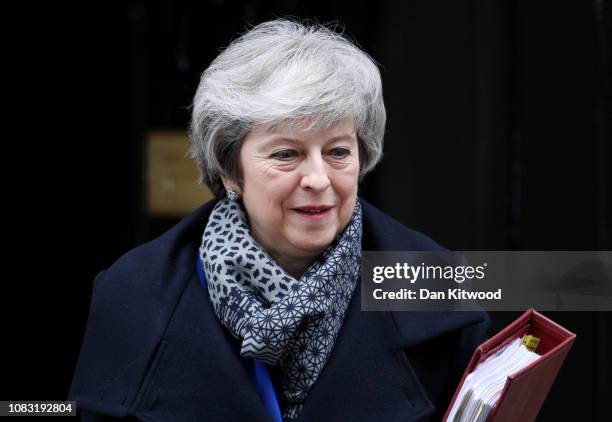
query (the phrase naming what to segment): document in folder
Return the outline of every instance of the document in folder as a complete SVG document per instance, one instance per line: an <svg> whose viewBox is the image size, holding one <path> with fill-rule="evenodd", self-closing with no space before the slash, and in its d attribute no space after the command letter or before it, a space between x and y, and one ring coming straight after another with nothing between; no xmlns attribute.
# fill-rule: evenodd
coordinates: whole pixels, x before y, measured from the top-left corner
<svg viewBox="0 0 612 422"><path fill-rule="evenodd" d="M530 309L496 335L479 346L474 353L458 387L444 418L448 422L486 421L490 422L513 421L534 421L575 338L574 334L534 310Z"/></svg>

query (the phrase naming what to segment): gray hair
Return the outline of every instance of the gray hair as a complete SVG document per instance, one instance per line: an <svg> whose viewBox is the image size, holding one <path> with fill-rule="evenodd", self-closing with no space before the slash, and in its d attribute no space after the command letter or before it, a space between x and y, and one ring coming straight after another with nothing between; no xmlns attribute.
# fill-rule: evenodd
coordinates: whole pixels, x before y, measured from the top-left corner
<svg viewBox="0 0 612 422"><path fill-rule="evenodd" d="M254 127L283 128L299 127L308 131L329 127L346 118L351 118L359 141L360 161L360 179L375 166L381 157L386 118L380 73L372 58L341 34L323 25L315 23L304 24L286 19L279 19L257 25L234 41L219 55L203 73L194 99L190 135L191 145L189 156L194 159L200 171L200 183L208 186L218 198L226 194L220 178L224 177L242 185L242 176L239 163L239 154L243 139Z"/></svg>

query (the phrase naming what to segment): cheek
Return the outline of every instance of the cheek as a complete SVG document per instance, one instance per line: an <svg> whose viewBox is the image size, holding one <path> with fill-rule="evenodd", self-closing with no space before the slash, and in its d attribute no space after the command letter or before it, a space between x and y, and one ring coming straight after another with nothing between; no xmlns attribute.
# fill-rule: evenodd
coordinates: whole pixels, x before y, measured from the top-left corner
<svg viewBox="0 0 612 422"><path fill-rule="evenodd" d="M335 180L336 191L344 198L342 199L347 199L356 195L358 187L358 166L339 173L335 175L335 177L331 180Z"/></svg>
<svg viewBox="0 0 612 422"><path fill-rule="evenodd" d="M268 165L262 163L259 165L253 165L244 171L244 186L246 191L260 201L268 199L269 200L278 196L280 192L285 191L291 182L292 177L286 173L277 171L273 169Z"/></svg>
<svg viewBox="0 0 612 422"><path fill-rule="evenodd" d="M277 231L283 226L288 223L290 216L285 208L294 191L295 185L294 177L289 174L285 173L280 175L261 174L249 183L245 179L245 205L256 214L258 222L262 225L267 227L266 230L272 233Z"/></svg>
<svg viewBox="0 0 612 422"><path fill-rule="evenodd" d="M336 190L342 202L339 217L339 223L342 227L349 221L352 215L354 208L358 190L358 169L355 171L345 173L337 178L337 186Z"/></svg>
<svg viewBox="0 0 612 422"><path fill-rule="evenodd" d="M267 193L268 200L277 204L288 201L300 185L300 179L299 174L296 170L291 172L285 171L272 171L261 178L261 189ZM261 200L265 200L262 194Z"/></svg>

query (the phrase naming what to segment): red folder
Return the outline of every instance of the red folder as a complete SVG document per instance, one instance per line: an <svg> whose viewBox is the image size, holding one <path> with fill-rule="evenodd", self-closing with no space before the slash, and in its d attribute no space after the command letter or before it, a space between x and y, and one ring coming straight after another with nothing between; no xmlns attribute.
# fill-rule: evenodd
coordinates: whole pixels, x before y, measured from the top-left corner
<svg viewBox="0 0 612 422"><path fill-rule="evenodd" d="M488 418L487 422L523 421L534 421L575 339L576 335L539 313L533 309L530 309L497 334L479 346L474 353L465 371L443 420L447 421L451 409L468 374L474 370L479 363L513 340L526 334L530 334L541 339L535 353L542 355L535 362L508 377L500 397Z"/></svg>

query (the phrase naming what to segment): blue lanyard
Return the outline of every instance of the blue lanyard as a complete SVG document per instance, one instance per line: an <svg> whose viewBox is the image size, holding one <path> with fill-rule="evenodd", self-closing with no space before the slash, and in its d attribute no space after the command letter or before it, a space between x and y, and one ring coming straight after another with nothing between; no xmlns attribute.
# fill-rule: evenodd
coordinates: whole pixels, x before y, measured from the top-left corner
<svg viewBox="0 0 612 422"><path fill-rule="evenodd" d="M282 418L279 405L268 369L265 365L256 359L239 357L246 363L247 373L251 382L255 385L257 391L266 409L275 422L282 422ZM203 288L207 290L207 283L201 261L199 256L196 254L196 270Z"/></svg>

